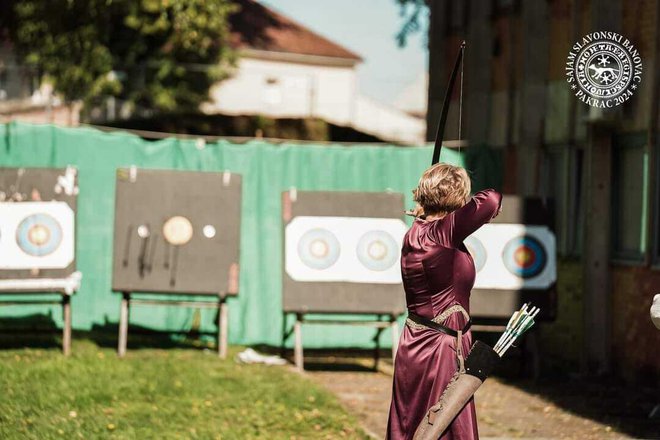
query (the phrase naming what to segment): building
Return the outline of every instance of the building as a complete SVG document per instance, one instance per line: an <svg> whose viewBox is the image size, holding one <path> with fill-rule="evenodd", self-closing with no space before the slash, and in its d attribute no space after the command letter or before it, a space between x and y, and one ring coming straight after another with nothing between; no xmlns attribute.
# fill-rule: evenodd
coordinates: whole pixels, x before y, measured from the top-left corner
<svg viewBox="0 0 660 440"><path fill-rule="evenodd" d="M335 125L351 127L384 140L405 143L422 143L424 138L425 124L422 118L412 116L392 106L381 104L360 95L357 80L356 66L363 60L360 56L312 31L275 11L252 0L236 0L241 9L231 17L232 43L239 53L238 65L232 77L214 86L210 92L211 102L203 107L204 112L231 115L262 115L274 118L318 118Z"/></svg>
<svg viewBox="0 0 660 440"><path fill-rule="evenodd" d="M555 221L560 254L559 321L543 330L546 353L578 363L584 372L607 373L615 371L628 378L660 376L660 356L656 355L658 335L648 316L653 295L660 292L660 204L658 139L659 107L660 0L583 0L464 2L432 0L430 4L430 47L429 128L439 117L448 77L461 41L466 39L463 132L471 145L486 145L499 152L503 160L503 192L553 198L557 207ZM574 97L566 78L567 57L572 46L587 33L604 30L617 32L631 40L643 57L643 82L628 101L612 110L594 108ZM454 93L446 138L457 135L458 93Z"/></svg>
<svg viewBox="0 0 660 440"><path fill-rule="evenodd" d="M261 116L274 119L303 120L321 120L341 131L345 128L363 134L368 138L404 144L419 144L424 141L425 121L418 115L411 115L391 105L376 102L359 93L356 68L362 57L254 0L234 0L240 9L230 17L231 43L238 53L237 65L229 78L213 86L209 93L209 102L201 107L208 116ZM17 64L9 40L0 43L0 117L2 121L17 119L32 122L48 122L74 126L78 123L81 103L64 106L48 85L41 84L38 75ZM120 99L110 98L103 105L92 108L87 116L89 122L112 125L117 120L151 117L149 109L135 110L132 105L125 106Z"/></svg>
<svg viewBox="0 0 660 440"><path fill-rule="evenodd" d="M64 106L58 98L54 96L50 85L41 83L39 76L33 71L17 62L10 41L0 41L0 123L5 123L17 118L23 121L37 123L56 123L62 125L78 125L79 105L71 107Z"/></svg>

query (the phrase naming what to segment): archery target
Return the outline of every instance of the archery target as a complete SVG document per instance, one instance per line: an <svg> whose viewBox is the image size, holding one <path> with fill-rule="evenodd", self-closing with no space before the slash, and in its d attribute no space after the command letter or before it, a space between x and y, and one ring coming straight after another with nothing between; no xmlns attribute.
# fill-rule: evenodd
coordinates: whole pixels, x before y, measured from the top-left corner
<svg viewBox="0 0 660 440"><path fill-rule="evenodd" d="M539 275L547 264L547 256L543 244L539 242L536 238L530 235L526 235L513 238L506 243L502 255L503 263L509 272L524 279L532 278Z"/></svg>
<svg viewBox="0 0 660 440"><path fill-rule="evenodd" d="M478 289L545 289L551 286L556 280L556 262L555 258L556 248L555 237L548 227L517 224L487 224L466 239L465 243L473 256L477 273L474 287Z"/></svg>
<svg viewBox="0 0 660 440"><path fill-rule="evenodd" d="M118 169L116 182L112 290L122 292L139 292L192 295L198 294L213 295L237 294L239 272L241 176L229 173L164 170L150 170L131 167Z"/></svg>
<svg viewBox="0 0 660 440"><path fill-rule="evenodd" d="M179 246L183 245L189 242L193 235L193 226L189 219L183 216L172 216L163 224L163 235L166 241L172 245Z"/></svg>
<svg viewBox="0 0 660 440"><path fill-rule="evenodd" d="M471 234L464 242L465 245L471 255L473 259L476 271L478 274L484 267L486 262L487 256L486 250L484 246L478 238Z"/></svg>
<svg viewBox="0 0 660 440"><path fill-rule="evenodd" d="M386 218L297 216L287 225L285 231L285 270L294 281L321 282L343 282L394 284L402 282L399 264L401 243L407 228L404 222L398 219Z"/></svg>
<svg viewBox="0 0 660 440"><path fill-rule="evenodd" d="M60 245L62 241L62 230L60 225L57 220L48 214L44 213L38 213L30 215L21 221L17 228L16 237L16 241L20 249L30 255L39 257L48 255L54 252Z"/></svg>
<svg viewBox="0 0 660 440"><path fill-rule="evenodd" d="M369 269L375 271L385 271L391 268L397 261L399 257L398 249L401 247L401 243L397 243L391 235L384 231L378 230L368 232L360 238L356 249L358 258L363 265Z"/></svg>
<svg viewBox="0 0 660 440"><path fill-rule="evenodd" d="M30 202L12 203L2 202L0 206L0 269L57 269L66 268L74 259L74 233L75 226L74 213L66 202Z"/></svg>
<svg viewBox="0 0 660 440"><path fill-rule="evenodd" d="M313 269L321 270L326 269L333 265L339 257L340 251L340 245L339 241L335 235L327 229L316 228L306 232L300 239L298 243L298 254L303 264Z"/></svg>

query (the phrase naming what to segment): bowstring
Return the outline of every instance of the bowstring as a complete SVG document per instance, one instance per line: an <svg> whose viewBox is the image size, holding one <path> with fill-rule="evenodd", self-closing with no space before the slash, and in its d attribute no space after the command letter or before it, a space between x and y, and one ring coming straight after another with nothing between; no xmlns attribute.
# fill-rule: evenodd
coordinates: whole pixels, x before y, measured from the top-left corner
<svg viewBox="0 0 660 440"><path fill-rule="evenodd" d="M460 91L459 94L459 105L458 132L458 136L459 146L458 144L459 157L461 153L462 135L462 118L463 96L463 92L464 70L464 48L462 48L463 53L461 65Z"/></svg>

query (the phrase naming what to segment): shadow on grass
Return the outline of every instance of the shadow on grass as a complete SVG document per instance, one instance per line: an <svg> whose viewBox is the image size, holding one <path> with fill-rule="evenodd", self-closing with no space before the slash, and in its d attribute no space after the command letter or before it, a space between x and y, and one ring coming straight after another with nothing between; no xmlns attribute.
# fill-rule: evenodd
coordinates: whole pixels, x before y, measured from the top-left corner
<svg viewBox="0 0 660 440"><path fill-rule="evenodd" d="M61 328L58 328L54 319L52 313L40 313L18 317L4 317L0 318L0 349L39 348L45 349L54 348L61 348Z"/></svg>
<svg viewBox="0 0 660 440"><path fill-rule="evenodd" d="M20 317L6 317L0 318L0 350L5 349L37 348L44 349L61 349L62 341L62 328L58 326L51 313L27 315ZM146 327L130 325L128 337L128 350L135 349L173 349L178 348L201 349L216 349L215 332L187 331L172 332L158 331ZM118 324L107 322L102 325L94 325L90 331L84 331L74 330L72 335L74 352L76 340L86 339L103 348L109 348L116 349L118 342Z"/></svg>
<svg viewBox="0 0 660 440"><path fill-rule="evenodd" d="M522 374L523 350L515 349L503 359L495 374L502 381L527 393L541 396L558 407L577 415L611 426L618 431L637 438L660 439L660 422L657 418L649 420L648 415L655 405L660 403L660 392L651 386L652 380L633 386L613 377L603 378L580 377L570 374L559 366L543 369L539 380L535 381ZM59 350L61 346L61 332L51 315L38 314L17 318L0 318L0 349L33 348L54 349ZM212 333L188 332L161 332L138 326L130 326L128 350L149 349L215 349L215 340ZM356 349L305 349L305 369L309 371L350 372L374 372L374 350ZM75 331L73 349L75 353L75 341L86 339L101 347L117 349L118 326L115 322L95 326L91 331ZM257 345L254 349L267 354L280 354L280 347ZM380 350L380 364L391 367L390 350ZM286 351L286 359L292 362L292 349ZM487 340L487 336L478 335L478 339Z"/></svg>
<svg viewBox="0 0 660 440"><path fill-rule="evenodd" d="M159 331L147 327L135 325L129 325L127 345L127 350L142 349L172 349L179 348L202 349L216 349L216 332L203 332L195 330L169 331ZM117 349L119 329L118 324L107 321L103 325L97 324L93 325L91 331L86 333L86 338L91 340L101 347Z"/></svg>
<svg viewBox="0 0 660 440"><path fill-rule="evenodd" d="M304 368L306 371L371 372L381 371L382 367L391 367L391 349L380 349L376 357L376 349L350 348L326 348L322 349L304 348ZM277 347L265 345L256 345L252 347L261 353L281 356L291 363L294 364L294 356L292 348L288 348L283 352L281 347Z"/></svg>

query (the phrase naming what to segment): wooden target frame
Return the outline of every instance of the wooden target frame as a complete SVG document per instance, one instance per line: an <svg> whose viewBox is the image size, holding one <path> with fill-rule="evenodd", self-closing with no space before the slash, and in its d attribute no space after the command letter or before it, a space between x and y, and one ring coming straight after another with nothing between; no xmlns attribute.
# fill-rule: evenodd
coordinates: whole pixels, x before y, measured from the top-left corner
<svg viewBox="0 0 660 440"><path fill-rule="evenodd" d="M556 281L541 283L545 287L497 288L479 288L477 283L471 294L470 303L470 312L472 317L483 321L503 319L508 319L514 311L519 309L522 304L529 302L536 306L540 307L541 311L536 320L551 321L556 318L557 304ZM538 242L537 235L543 236L550 234L554 240L554 206L551 200L532 197L523 197L511 195L504 195L502 201L502 212L490 223L496 227L508 225L514 227L527 228L532 230L530 246L535 246L534 241ZM543 256L546 260L544 264L556 267L556 254ZM478 250L473 257L477 266L481 264L482 256L478 254L483 250ZM510 251L505 244L502 250L505 258ZM465 241L466 246L470 247L470 237ZM500 255L494 255L489 258L500 258ZM538 275L533 272L529 275ZM473 253L476 248L472 247Z"/></svg>
<svg viewBox="0 0 660 440"><path fill-rule="evenodd" d="M65 168L0 168L0 254L0 296L38 295L40 299L1 299L0 305L61 304L63 317L62 342L63 353L68 356L71 351L71 296L79 289L82 276L76 269L75 247L76 237L75 221L77 208L78 182L76 168L69 166ZM53 295L59 295L59 299L47 298Z"/></svg>
<svg viewBox="0 0 660 440"><path fill-rule="evenodd" d="M118 354L124 357L127 347L129 312L131 305L151 305L212 308L218 310L218 355L226 357L228 321L227 297L238 295L241 203L242 180L240 175L227 172L209 172L143 169L135 167L117 169L112 290L122 294L119 331ZM178 300L173 295L194 296L207 296L209 300ZM145 293L158 296L141 297Z"/></svg>
<svg viewBox="0 0 660 440"><path fill-rule="evenodd" d="M380 348L378 344L380 333L388 327L392 333L392 360L395 356L399 335L397 318L406 311L405 300L400 277L400 241L394 245L397 253L393 259L388 258L393 248L387 237L399 234L401 240L407 228L404 222L404 197L401 193L378 192L303 191L293 189L282 193L283 279L282 306L283 310L282 349L283 354L286 340L294 333L294 360L299 371L304 369L303 355L302 324L368 325L376 328L375 360L377 365ZM361 315L376 315L376 320L334 319L329 316L342 314ZM317 260L308 259L306 268L304 253L314 254L319 241L323 243L317 253ZM294 328L287 328L287 318L290 313L295 315ZM309 319L307 314L320 314L326 317ZM341 246L334 256L333 246ZM315 217L319 227L313 227ZM316 235L307 241L308 234ZM378 259L385 260L379 267ZM349 231L343 236L341 230ZM368 260L370 254L374 261ZM305 247L299 247L304 241ZM392 278L395 272L398 278Z"/></svg>

